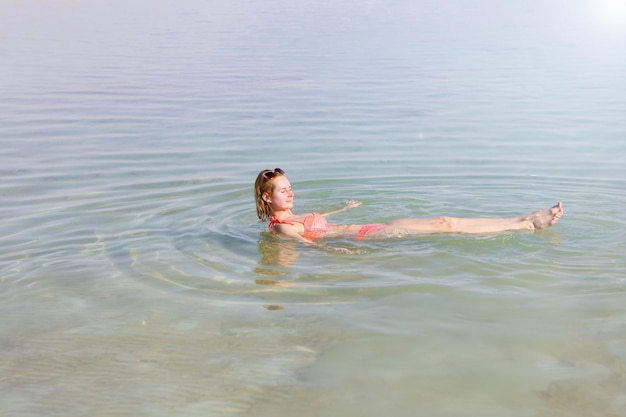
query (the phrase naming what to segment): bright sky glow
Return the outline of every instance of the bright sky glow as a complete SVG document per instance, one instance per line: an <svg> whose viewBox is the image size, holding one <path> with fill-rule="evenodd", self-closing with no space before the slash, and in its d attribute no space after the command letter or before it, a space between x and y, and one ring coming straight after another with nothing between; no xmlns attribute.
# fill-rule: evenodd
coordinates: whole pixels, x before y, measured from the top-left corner
<svg viewBox="0 0 626 417"><path fill-rule="evenodd" d="M595 0L593 4L601 24L605 25L610 30L626 31L626 0Z"/></svg>

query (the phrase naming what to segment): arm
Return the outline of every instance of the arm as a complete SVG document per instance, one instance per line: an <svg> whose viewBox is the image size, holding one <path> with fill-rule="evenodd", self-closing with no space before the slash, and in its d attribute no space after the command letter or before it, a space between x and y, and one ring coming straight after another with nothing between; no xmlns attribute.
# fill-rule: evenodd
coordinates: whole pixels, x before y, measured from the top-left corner
<svg viewBox="0 0 626 417"><path fill-rule="evenodd" d="M307 246L311 246L331 252L339 252L348 254L353 252L348 249L344 248L337 248L329 247L324 244L321 244L314 241L306 238L299 234L295 226L290 224L279 224L274 227L274 230L281 236L293 239L302 243Z"/></svg>
<svg viewBox="0 0 626 417"><path fill-rule="evenodd" d="M313 246L319 246L313 241L304 237L299 233L297 227L291 224L281 223L283 224L278 224L274 226L274 229L279 235L296 240L308 246L312 245Z"/></svg>
<svg viewBox="0 0 626 417"><path fill-rule="evenodd" d="M342 212L350 208L357 207L361 205L362 203L358 201L352 200L348 200L350 201L346 201L345 205L343 208L328 212L324 213L321 213L322 216L327 216L341 212Z"/></svg>

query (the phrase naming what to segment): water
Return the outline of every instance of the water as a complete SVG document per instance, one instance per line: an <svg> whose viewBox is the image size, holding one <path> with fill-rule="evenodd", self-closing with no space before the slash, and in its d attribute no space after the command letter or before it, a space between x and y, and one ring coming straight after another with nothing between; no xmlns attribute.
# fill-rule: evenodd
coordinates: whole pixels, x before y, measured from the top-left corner
<svg viewBox="0 0 626 417"><path fill-rule="evenodd" d="M293 416L624 416L626 407L626 260L626 33L618 9L609 10L610 2L527 2L517 5L492 2L343 1L139 2L7 2L0 4L0 202L0 370L0 414L26 416ZM332 240L328 245L353 249L352 255L333 254L272 238L255 219L251 184L260 169L282 167L293 183L300 211L331 210L351 198L364 204L334 217L336 223L377 222L407 216L514 216L564 201L566 213L557 225L544 232L469 236L429 236L381 241Z"/></svg>

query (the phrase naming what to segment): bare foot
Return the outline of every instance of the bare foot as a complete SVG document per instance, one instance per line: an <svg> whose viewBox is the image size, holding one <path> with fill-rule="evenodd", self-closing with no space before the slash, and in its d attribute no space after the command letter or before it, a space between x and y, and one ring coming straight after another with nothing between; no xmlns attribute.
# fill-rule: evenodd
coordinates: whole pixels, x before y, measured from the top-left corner
<svg viewBox="0 0 626 417"><path fill-rule="evenodd" d="M553 225L559 220L563 213L563 208L561 202L558 202L556 205L549 209L535 212L527 216L525 219L532 223L531 229L536 230L544 229Z"/></svg>

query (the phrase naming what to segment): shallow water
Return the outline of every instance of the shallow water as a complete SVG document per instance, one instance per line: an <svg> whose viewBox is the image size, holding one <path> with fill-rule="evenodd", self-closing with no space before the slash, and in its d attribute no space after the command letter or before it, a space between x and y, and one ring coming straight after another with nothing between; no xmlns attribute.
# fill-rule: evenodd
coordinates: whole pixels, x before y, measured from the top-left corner
<svg viewBox="0 0 626 417"><path fill-rule="evenodd" d="M0 144L0 229L0 415L125 416L337 416L625 416L626 402L626 215L626 25L592 2L532 2L522 5L454 2L248 2L10 2L0 4ZM258 170L277 166L288 172L300 211L335 209L348 199L362 200L363 206L335 215L336 223L366 223L413 216L515 216L563 201L566 215L547 231L475 235L436 235L384 240L329 240L327 245L352 249L352 255L330 253L275 239L256 221L251 186Z"/></svg>

